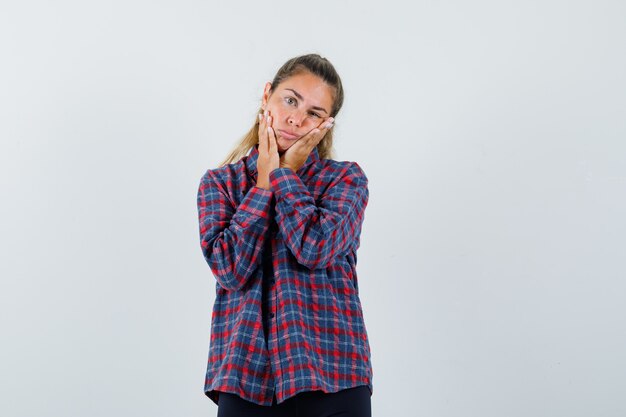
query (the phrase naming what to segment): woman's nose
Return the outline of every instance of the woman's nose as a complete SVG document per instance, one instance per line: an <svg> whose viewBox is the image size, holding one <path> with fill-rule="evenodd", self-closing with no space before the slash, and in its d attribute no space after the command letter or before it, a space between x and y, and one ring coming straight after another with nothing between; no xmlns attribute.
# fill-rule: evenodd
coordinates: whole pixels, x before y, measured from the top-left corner
<svg viewBox="0 0 626 417"><path fill-rule="evenodd" d="M302 124L303 118L303 114L300 112L293 112L289 117L288 121L289 125L294 125L298 127Z"/></svg>

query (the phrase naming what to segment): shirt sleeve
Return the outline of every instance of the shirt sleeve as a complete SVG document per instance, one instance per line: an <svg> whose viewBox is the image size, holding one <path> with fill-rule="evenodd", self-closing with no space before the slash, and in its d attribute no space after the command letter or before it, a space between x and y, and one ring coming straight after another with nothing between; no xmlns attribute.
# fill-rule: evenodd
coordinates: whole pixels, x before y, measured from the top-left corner
<svg viewBox="0 0 626 417"><path fill-rule="evenodd" d="M276 197L276 222L288 248L300 264L310 269L328 268L338 256L345 255L353 248L358 248L360 233L369 196L367 176L355 161L348 168L340 171L337 177L316 202L306 186L295 172L288 168L278 168L271 171L270 176L271 189Z"/></svg>
<svg viewBox="0 0 626 417"><path fill-rule="evenodd" d="M271 191L255 186L250 188L238 207L234 206L221 185L216 179L214 173L209 170L203 177L200 183L197 198L201 247L203 254L217 281L225 290L236 291L243 287L255 270L259 267L264 243L270 220L270 207L272 195Z"/></svg>

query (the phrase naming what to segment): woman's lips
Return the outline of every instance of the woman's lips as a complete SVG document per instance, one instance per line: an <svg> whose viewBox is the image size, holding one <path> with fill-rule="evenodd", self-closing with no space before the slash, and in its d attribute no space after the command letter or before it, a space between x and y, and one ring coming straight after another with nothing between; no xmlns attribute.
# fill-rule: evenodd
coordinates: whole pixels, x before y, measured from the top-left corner
<svg viewBox="0 0 626 417"><path fill-rule="evenodd" d="M294 135L283 130L281 130L279 129L278 131L283 138L290 140L295 140L299 138L299 136L295 135Z"/></svg>

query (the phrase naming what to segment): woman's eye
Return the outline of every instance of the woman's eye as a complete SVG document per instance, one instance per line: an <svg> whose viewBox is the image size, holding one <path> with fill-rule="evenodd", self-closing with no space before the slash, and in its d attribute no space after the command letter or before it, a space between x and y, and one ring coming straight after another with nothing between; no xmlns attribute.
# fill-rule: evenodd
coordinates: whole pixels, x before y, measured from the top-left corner
<svg viewBox="0 0 626 417"><path fill-rule="evenodd" d="M290 105L297 105L297 101L292 97L286 97L285 100L286 103ZM318 118L322 117L318 114L313 112L310 112L311 115L317 118Z"/></svg>

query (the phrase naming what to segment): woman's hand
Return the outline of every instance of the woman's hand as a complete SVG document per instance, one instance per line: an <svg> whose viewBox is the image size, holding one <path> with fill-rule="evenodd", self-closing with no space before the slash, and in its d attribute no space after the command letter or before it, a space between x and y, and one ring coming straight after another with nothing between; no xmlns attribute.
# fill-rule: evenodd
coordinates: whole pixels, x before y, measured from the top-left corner
<svg viewBox="0 0 626 417"><path fill-rule="evenodd" d="M310 153L319 143L324 137L330 128L333 126L334 118L330 117L323 120L318 127L313 129L308 133L298 140L288 149L284 153L280 158L280 167L286 167L292 169L295 173L305 163Z"/></svg>
<svg viewBox="0 0 626 417"><path fill-rule="evenodd" d="M271 116L267 110L263 115L259 115L259 130L258 134L259 138L259 145L258 147L259 153L257 161L257 182L256 186L269 190L270 186L269 177L269 173L273 170L280 167L280 160L277 147L275 133L271 125Z"/></svg>

